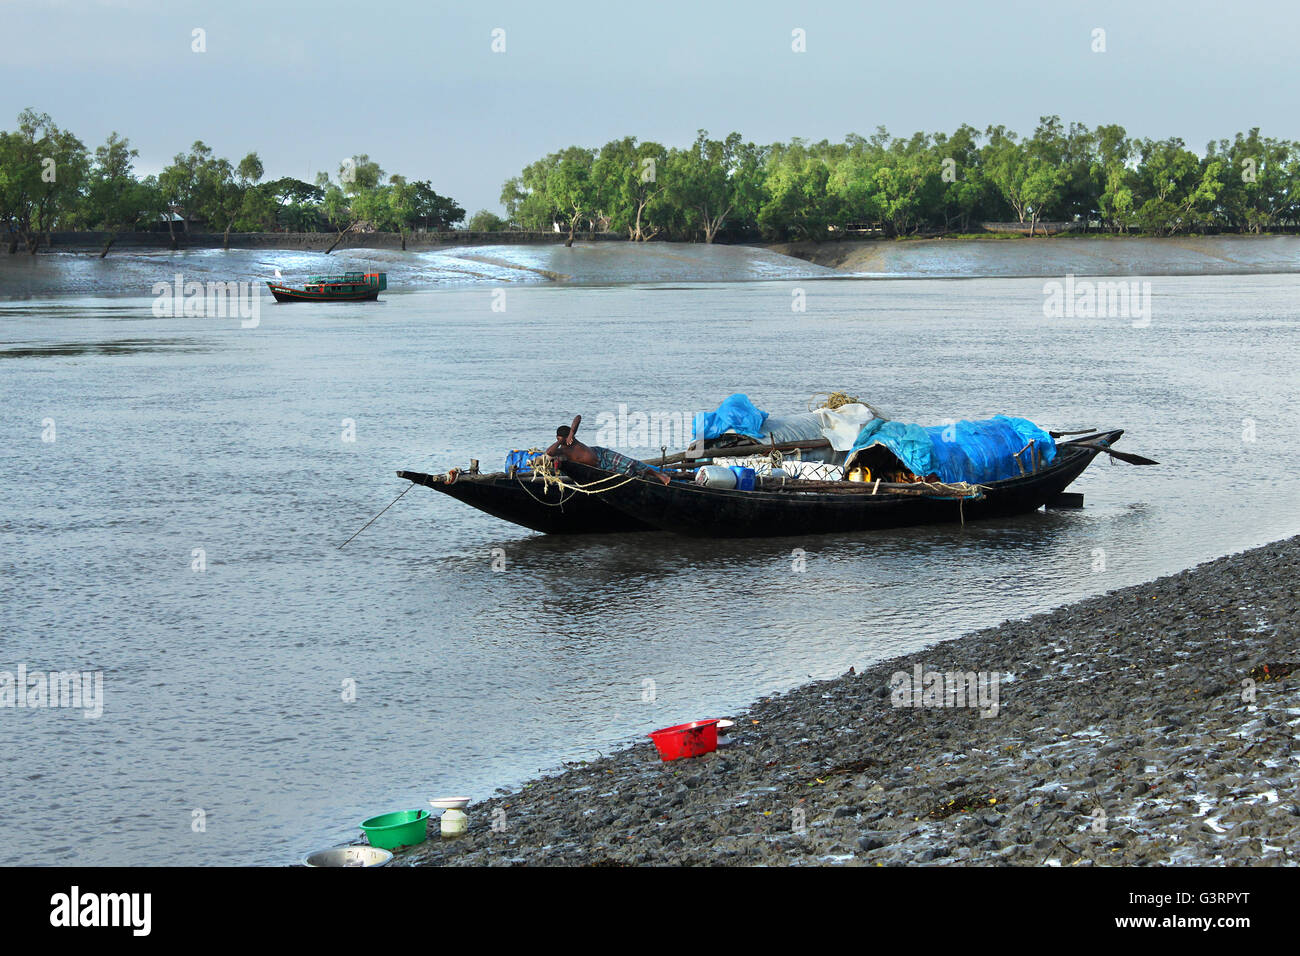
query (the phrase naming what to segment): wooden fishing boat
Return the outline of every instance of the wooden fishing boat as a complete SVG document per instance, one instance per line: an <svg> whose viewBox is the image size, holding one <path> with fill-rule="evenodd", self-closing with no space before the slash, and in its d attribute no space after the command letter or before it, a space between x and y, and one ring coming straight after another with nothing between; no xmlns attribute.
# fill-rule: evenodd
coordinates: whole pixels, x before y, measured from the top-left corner
<svg viewBox="0 0 1300 956"><path fill-rule="evenodd" d="M580 485L601 482L602 493L594 496L636 520L667 531L697 537L770 537L855 532L938 523L956 523L1030 512L1056 500L1099 454L1104 452L1143 464L1155 462L1109 451L1111 445L1123 435L1122 429L1094 433L1071 441L1058 442L1055 459L1018 477L977 485L943 485L936 483L805 482L771 478L759 479L754 490L738 490L700 485L685 479L665 483L627 476L571 461L560 462L561 472Z"/></svg>
<svg viewBox="0 0 1300 956"><path fill-rule="evenodd" d="M613 507L602 496L584 494L554 482L548 483L528 472L515 474L455 472L435 475L399 470L398 476L447 495L495 517L537 531L549 534L599 534L637 532L651 530L649 525Z"/></svg>
<svg viewBox="0 0 1300 956"><path fill-rule="evenodd" d="M309 277L300 289L269 280L267 284L277 302L311 301L315 302L338 301L361 301L376 300L380 292L387 288L386 273L348 273L340 275Z"/></svg>

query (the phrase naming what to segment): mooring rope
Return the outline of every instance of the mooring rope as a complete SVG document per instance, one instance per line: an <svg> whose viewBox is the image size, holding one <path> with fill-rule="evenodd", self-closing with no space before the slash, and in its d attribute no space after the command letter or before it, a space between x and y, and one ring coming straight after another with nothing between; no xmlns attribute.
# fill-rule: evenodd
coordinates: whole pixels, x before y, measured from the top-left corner
<svg viewBox="0 0 1300 956"><path fill-rule="evenodd" d="M630 482L636 480L634 476L615 473L584 484L574 482L570 479L558 473L555 466L555 459L544 456L533 464L533 475L542 477L544 493L548 492L553 485L571 492L592 495L602 494L617 489ZM618 484L611 484L615 480Z"/></svg>
<svg viewBox="0 0 1300 956"><path fill-rule="evenodd" d="M407 493L411 488L415 487L415 483L411 482L393 501L372 518L347 540L337 547L341 549L368 527Z"/></svg>
<svg viewBox="0 0 1300 956"><path fill-rule="evenodd" d="M964 482L947 483L943 482L929 482L922 481L909 484L960 498L975 498L982 497L986 489L981 485Z"/></svg>
<svg viewBox="0 0 1300 956"><path fill-rule="evenodd" d="M567 486L564 488L569 488L570 493L567 495L562 494L558 502L549 502L537 496L528 488L523 479L515 478L521 488L532 498L539 503L549 507L560 507L566 502L571 499L576 492ZM547 486L544 484L544 493Z"/></svg>

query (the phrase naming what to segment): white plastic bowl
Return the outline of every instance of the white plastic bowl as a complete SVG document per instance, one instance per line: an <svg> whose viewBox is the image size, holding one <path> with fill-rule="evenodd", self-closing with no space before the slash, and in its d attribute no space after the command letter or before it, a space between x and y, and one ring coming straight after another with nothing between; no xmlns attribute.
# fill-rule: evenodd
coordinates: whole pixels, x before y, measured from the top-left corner
<svg viewBox="0 0 1300 956"><path fill-rule="evenodd" d="M429 800L430 804L436 808L447 810L463 810L472 799L469 797L445 797Z"/></svg>

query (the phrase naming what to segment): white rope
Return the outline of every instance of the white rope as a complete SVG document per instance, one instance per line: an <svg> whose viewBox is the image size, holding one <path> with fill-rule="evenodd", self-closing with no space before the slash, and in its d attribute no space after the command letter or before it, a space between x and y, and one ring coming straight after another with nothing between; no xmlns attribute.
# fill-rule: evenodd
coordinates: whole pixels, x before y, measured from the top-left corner
<svg viewBox="0 0 1300 956"><path fill-rule="evenodd" d="M632 475L625 476L617 473L606 476L585 484L575 483L555 471L555 460L543 455L539 461L533 464L533 475L542 477L544 492L549 491L552 484L575 493L594 495L602 494L616 489L636 479ZM609 483L621 479L616 485Z"/></svg>

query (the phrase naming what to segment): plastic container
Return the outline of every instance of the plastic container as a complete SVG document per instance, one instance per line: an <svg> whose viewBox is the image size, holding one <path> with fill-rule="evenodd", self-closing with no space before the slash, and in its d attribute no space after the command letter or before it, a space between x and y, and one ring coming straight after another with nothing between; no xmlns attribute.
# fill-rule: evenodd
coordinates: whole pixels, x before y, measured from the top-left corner
<svg viewBox="0 0 1300 956"><path fill-rule="evenodd" d="M393 858L392 851L371 846L348 846L316 851L303 858L303 864L308 867L378 867L387 865Z"/></svg>
<svg viewBox="0 0 1300 956"><path fill-rule="evenodd" d="M504 469L508 474L512 467L519 471L532 471L532 462L541 457L541 454L524 450L514 449L507 456Z"/></svg>
<svg viewBox="0 0 1300 956"><path fill-rule="evenodd" d="M387 850L393 850L399 847L416 845L427 841L427 820L431 814L426 809L396 811L366 819L359 825L371 846Z"/></svg>
<svg viewBox="0 0 1300 956"><path fill-rule="evenodd" d="M468 819L464 809L470 801L470 797L448 797L430 800L431 805L444 811L441 816L440 823L440 832L443 837L454 837L462 835L467 831Z"/></svg>
<svg viewBox="0 0 1300 956"><path fill-rule="evenodd" d="M678 759L698 756L717 750L717 731L718 719L694 721L655 731L647 735L653 740L662 760L666 762Z"/></svg>
<svg viewBox="0 0 1300 956"><path fill-rule="evenodd" d="M737 477L735 472L732 468L716 465L701 466L697 471L695 481L698 484L710 487L729 489L736 487Z"/></svg>
<svg viewBox="0 0 1300 956"><path fill-rule="evenodd" d="M734 472L736 476L736 482L735 486L736 490L749 491L754 490L755 484L755 470L751 468L742 466L731 466L730 470Z"/></svg>

